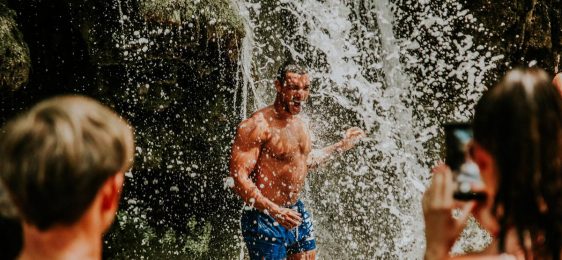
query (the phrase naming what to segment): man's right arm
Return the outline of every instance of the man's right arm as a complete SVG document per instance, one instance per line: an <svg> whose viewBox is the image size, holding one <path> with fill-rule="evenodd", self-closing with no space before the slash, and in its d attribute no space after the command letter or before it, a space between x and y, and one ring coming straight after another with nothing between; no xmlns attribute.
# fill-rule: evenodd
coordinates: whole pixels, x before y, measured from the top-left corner
<svg viewBox="0 0 562 260"><path fill-rule="evenodd" d="M262 195L262 194L250 177L250 175L254 170L261 151L261 146L267 137L265 122L260 122L254 118L250 118L240 123L232 148L230 166L230 175L234 181L234 189L239 196L248 204L273 217L282 225L286 227L291 228L299 224L301 220L298 213L286 208L281 207Z"/></svg>
<svg viewBox="0 0 562 260"><path fill-rule="evenodd" d="M312 170L332 159L335 152L340 153L352 149L361 139L365 138L365 134L363 130L357 127L352 127L347 130L344 138L340 141L330 146L326 147L322 149L315 150L310 153L307 161L308 169Z"/></svg>

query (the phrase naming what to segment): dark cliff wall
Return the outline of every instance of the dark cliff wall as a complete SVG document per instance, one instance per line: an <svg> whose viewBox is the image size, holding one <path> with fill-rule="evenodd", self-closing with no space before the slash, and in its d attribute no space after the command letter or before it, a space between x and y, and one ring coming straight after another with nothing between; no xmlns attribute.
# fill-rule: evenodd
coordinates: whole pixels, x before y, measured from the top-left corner
<svg viewBox="0 0 562 260"><path fill-rule="evenodd" d="M240 119L232 107L236 95L238 51L244 32L240 19L227 1L161 1L137 0L107 1L11 0L0 3L0 124L41 100L56 95L73 93L91 96L114 108L135 126L137 155L132 177L127 179L118 220L106 238L105 258L174 257L200 257L232 251L227 243L223 243L224 237L232 238L236 234L238 202L229 190L224 188L223 180L226 176L229 148L235 125ZM175 241L161 239L166 234L182 238ZM214 230L202 236L196 235L206 228ZM145 246L142 242L152 243L150 247Z"/></svg>
<svg viewBox="0 0 562 260"><path fill-rule="evenodd" d="M472 111L470 103L476 102L484 89L492 86L509 70L516 67L539 66L552 74L561 71L560 56L562 52L562 2L558 0L532 0L502 1L484 0L430 1L392 0L396 19L394 27L397 38L413 40L415 47L411 48L406 47L403 51L418 59L414 61L403 58L402 63L405 67L413 89L418 91L417 105L429 109L435 122L444 122L458 119L451 119L450 115L459 110L465 111L467 118L471 117ZM435 93L440 93L442 102L438 108L431 108L436 99ZM428 142L428 147L435 145L443 146L443 140L436 138ZM425 117L428 115L415 111L416 117ZM453 104L467 104L459 108Z"/></svg>
<svg viewBox="0 0 562 260"><path fill-rule="evenodd" d="M506 54L505 62L498 70L499 74L504 73L506 69L517 66L528 66L531 61L536 61L536 65L552 73L561 71L560 56L562 52L562 2L558 0L535 0L501 1L477 0L475 1L466 1L466 6L489 31L487 35L477 34L477 40L496 47L496 52Z"/></svg>

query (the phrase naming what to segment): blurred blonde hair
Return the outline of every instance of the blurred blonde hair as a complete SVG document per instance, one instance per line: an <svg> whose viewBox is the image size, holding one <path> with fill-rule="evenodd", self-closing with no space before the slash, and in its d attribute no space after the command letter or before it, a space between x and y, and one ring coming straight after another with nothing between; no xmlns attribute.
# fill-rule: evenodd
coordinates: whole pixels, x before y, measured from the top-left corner
<svg viewBox="0 0 562 260"><path fill-rule="evenodd" d="M118 173L127 171L132 165L134 154L133 132L129 124L107 107L90 98L82 96L62 96L49 99L38 104L29 111L7 124L0 135L0 175L21 217L27 222L34 225L42 231L56 224L72 224L80 218L92 202L102 184L110 177Z"/></svg>

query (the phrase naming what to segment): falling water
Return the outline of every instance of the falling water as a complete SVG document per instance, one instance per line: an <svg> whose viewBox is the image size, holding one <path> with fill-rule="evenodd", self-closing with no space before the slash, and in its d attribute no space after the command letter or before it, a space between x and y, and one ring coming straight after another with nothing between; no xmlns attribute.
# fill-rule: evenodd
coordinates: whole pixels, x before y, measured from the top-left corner
<svg viewBox="0 0 562 260"><path fill-rule="evenodd" d="M482 91L483 77L501 57L492 56L487 46L473 46L471 36L452 37L453 25L457 20L469 21L465 26L473 26L477 22L459 3L447 2L435 12L427 1L416 2L379 0L375 1L314 0L284 1L274 4L238 0L236 4L245 20L246 32L241 59L244 88L249 89L240 108L245 115L248 105L250 112L273 101L272 80L276 68L288 55L307 65L313 83L311 98L303 116L311 124L314 146L319 148L337 141L344 130L352 125L366 129L368 137L357 149L338 158L327 167L311 173L303 196L315 219L319 256L323 259L415 259L421 257L423 250L423 224L420 205L421 195L429 177L429 166L438 159L441 148L438 140L441 134L439 126L443 120L467 120L471 114L470 109ZM409 23L397 25L414 28L409 36L400 38L395 33L398 20ZM445 48L437 50L422 44L427 37L438 40ZM447 99L441 92L448 92L447 85L453 85L457 95L455 99ZM399 8L400 4L410 5L413 13L407 13Z"/></svg>

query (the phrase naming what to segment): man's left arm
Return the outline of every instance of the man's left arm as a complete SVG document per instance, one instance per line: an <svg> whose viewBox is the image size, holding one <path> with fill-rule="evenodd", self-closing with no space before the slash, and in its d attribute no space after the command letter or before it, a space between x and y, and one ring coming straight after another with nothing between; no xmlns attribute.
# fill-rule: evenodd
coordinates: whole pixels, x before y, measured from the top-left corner
<svg viewBox="0 0 562 260"><path fill-rule="evenodd" d="M334 153L342 153L355 147L360 140L366 136L363 130L357 127L352 127L347 130L344 138L338 142L332 145L326 147L322 149L314 150L310 153L307 160L307 164L309 169L314 169L324 164L333 158Z"/></svg>

